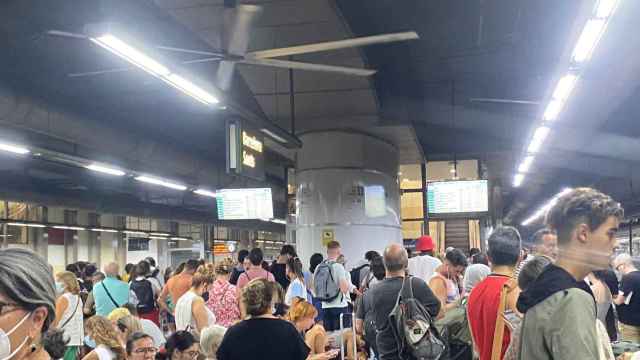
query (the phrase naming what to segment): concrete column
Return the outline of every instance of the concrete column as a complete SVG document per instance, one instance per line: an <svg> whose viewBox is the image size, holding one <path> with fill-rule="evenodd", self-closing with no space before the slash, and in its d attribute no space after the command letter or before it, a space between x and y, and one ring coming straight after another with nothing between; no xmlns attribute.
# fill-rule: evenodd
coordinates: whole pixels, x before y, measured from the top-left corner
<svg viewBox="0 0 640 360"><path fill-rule="evenodd" d="M297 251L305 264L314 252L326 254L326 242L333 238L341 243L343 252L348 261L347 268L363 257L365 252L370 250L382 251L391 242L402 243L399 188L397 183L398 161L398 152L394 145L377 137L360 132L344 130L333 130L303 133L299 136L303 143L302 149L298 151L296 171L297 189L297 218L295 227Z"/></svg>

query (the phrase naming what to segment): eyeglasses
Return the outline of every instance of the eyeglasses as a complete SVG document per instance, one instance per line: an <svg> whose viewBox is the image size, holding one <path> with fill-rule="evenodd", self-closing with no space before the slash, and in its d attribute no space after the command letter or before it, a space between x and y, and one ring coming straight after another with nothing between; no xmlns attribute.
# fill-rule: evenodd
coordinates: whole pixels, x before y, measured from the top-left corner
<svg viewBox="0 0 640 360"><path fill-rule="evenodd" d="M146 348L141 348L134 350L134 353L138 354L142 354L146 353L153 354L157 353L158 350L154 347L148 347Z"/></svg>

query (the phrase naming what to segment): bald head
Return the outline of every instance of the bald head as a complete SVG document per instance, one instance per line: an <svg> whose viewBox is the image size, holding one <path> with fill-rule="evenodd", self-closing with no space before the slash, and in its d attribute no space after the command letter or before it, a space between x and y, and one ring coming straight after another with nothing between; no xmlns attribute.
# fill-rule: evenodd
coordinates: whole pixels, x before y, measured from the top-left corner
<svg viewBox="0 0 640 360"><path fill-rule="evenodd" d="M111 262L105 266L105 275L108 277L117 277L119 272L119 267L117 263L113 262Z"/></svg>
<svg viewBox="0 0 640 360"><path fill-rule="evenodd" d="M402 245L394 243L388 246L385 250L383 256L384 264L385 268L388 273L394 273L403 272L408 266L408 255L406 249Z"/></svg>

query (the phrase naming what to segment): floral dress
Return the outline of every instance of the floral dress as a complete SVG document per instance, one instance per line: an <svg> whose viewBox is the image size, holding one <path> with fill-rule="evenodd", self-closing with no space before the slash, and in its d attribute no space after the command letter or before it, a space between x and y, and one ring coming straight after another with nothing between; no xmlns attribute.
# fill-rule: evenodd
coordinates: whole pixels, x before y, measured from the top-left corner
<svg viewBox="0 0 640 360"><path fill-rule="evenodd" d="M207 302L207 306L214 314L218 324L228 328L240 319L240 311L237 298L236 287L228 282L226 281L216 280L211 287L209 294L209 298Z"/></svg>

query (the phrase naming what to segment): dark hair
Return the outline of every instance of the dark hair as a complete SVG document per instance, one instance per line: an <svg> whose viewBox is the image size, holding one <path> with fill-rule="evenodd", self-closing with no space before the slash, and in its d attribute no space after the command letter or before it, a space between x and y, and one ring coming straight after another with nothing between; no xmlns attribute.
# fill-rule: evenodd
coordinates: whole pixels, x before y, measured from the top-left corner
<svg viewBox="0 0 640 360"><path fill-rule="evenodd" d="M314 253L310 258L310 268L309 268L311 273L315 273L316 268L324 259L322 254L318 253Z"/></svg>
<svg viewBox="0 0 640 360"><path fill-rule="evenodd" d="M186 264L185 262L181 262L176 268L172 275L172 276L175 275L179 274L183 272L186 266Z"/></svg>
<svg viewBox="0 0 640 360"><path fill-rule="evenodd" d="M376 257L380 257L380 254L376 251L370 250L372 251L367 251L365 254L365 259L370 262Z"/></svg>
<svg viewBox="0 0 640 360"><path fill-rule="evenodd" d="M128 338L126 344L126 350L127 354L131 355L133 350L134 343L138 341L139 340L146 339L148 338L153 340L153 338L149 335L145 333L139 332L133 332Z"/></svg>
<svg viewBox="0 0 640 360"><path fill-rule="evenodd" d="M199 260L193 259L188 259L190 260L186 261L184 268L185 271L195 271L200 265L200 264Z"/></svg>
<svg viewBox="0 0 640 360"><path fill-rule="evenodd" d="M370 263L370 271L377 280L381 280L384 279L385 275L385 269L383 259L381 256L377 256L372 259Z"/></svg>
<svg viewBox="0 0 640 360"><path fill-rule="evenodd" d="M253 248L249 253L249 259L252 265L257 266L261 266L263 261L263 254L262 249L258 248Z"/></svg>
<svg viewBox="0 0 640 360"><path fill-rule="evenodd" d="M238 252L238 261L241 265L244 262L245 258L249 255L249 251L245 249L243 249Z"/></svg>
<svg viewBox="0 0 640 360"><path fill-rule="evenodd" d="M128 310L131 315L131 316L138 317L138 313L136 305L130 303L126 303L122 305L121 304L121 308L124 308Z"/></svg>
<svg viewBox="0 0 640 360"><path fill-rule="evenodd" d="M477 248L471 248L469 251L469 257L472 257L477 254L481 253L481 250Z"/></svg>
<svg viewBox="0 0 640 360"><path fill-rule="evenodd" d="M283 245L280 252L280 255L288 255L292 257L297 257L297 254L295 249L292 245L288 244L284 245Z"/></svg>
<svg viewBox="0 0 640 360"><path fill-rule="evenodd" d="M535 245L539 244L543 244L542 243L544 236L549 235L555 235L554 231L548 228L542 228L544 229L540 229L534 233L531 237L531 241L530 242Z"/></svg>
<svg viewBox="0 0 640 360"><path fill-rule="evenodd" d="M491 234L488 240L488 256L490 257L492 264L497 265L515 266L517 264L521 251L521 238L517 229L509 226L499 226Z"/></svg>
<svg viewBox="0 0 640 360"><path fill-rule="evenodd" d="M125 271L128 275L129 274L133 271L134 267L134 264L131 263L127 263L125 266Z"/></svg>
<svg viewBox="0 0 640 360"><path fill-rule="evenodd" d="M267 261L262 261L261 266L265 271L269 271L270 273L270 266ZM274 262L275 264L275 259Z"/></svg>
<svg viewBox="0 0 640 360"><path fill-rule="evenodd" d="M79 277L80 273L80 271L77 264L75 263L70 263L72 264L68 264L65 268L67 272L68 271L73 273L77 276L75 277Z"/></svg>
<svg viewBox="0 0 640 360"><path fill-rule="evenodd" d="M287 260L287 270L290 272L294 273L296 277L302 280L304 279L303 269L303 265L300 259L296 257L292 257Z"/></svg>
<svg viewBox="0 0 640 360"><path fill-rule="evenodd" d="M136 276L146 276L150 271L150 267L149 263L143 260L144 261L140 261L136 266L135 271Z"/></svg>
<svg viewBox="0 0 640 360"><path fill-rule="evenodd" d="M476 253L476 254L472 256L472 264L483 264L489 266L489 260L486 254L482 253Z"/></svg>
<svg viewBox="0 0 640 360"><path fill-rule="evenodd" d="M273 283L263 278L258 278L250 281L242 290L241 300L243 303L247 314L253 316L258 316L266 314L270 311L274 295L274 291L275 289Z"/></svg>
<svg viewBox="0 0 640 360"><path fill-rule="evenodd" d="M97 267L93 264L90 263L86 265L84 271L84 276L87 277L91 277L96 273L97 269Z"/></svg>
<svg viewBox="0 0 640 360"><path fill-rule="evenodd" d="M461 266L465 267L469 264L468 263L467 259L464 253L459 249L455 248L447 252L445 256L446 260L448 260L451 265L456 266Z"/></svg>
<svg viewBox="0 0 640 360"><path fill-rule="evenodd" d="M105 279L106 277L104 273L102 272L95 272L92 277L100 277L101 279L100 281Z"/></svg>
<svg viewBox="0 0 640 360"><path fill-rule="evenodd" d="M337 249L341 247L340 243L338 241L332 240L334 241L330 241L327 245L327 249Z"/></svg>
<svg viewBox="0 0 640 360"><path fill-rule="evenodd" d="M144 259L146 260L144 261L148 262L151 267L156 267L156 262L154 258L152 257L148 257Z"/></svg>
<svg viewBox="0 0 640 360"><path fill-rule="evenodd" d="M518 276L518 285L521 290L524 291L533 283L544 270L548 265L552 264L552 260L546 256L537 256L532 259L526 262L521 269Z"/></svg>
<svg viewBox="0 0 640 360"><path fill-rule="evenodd" d="M168 338L165 344L165 354L158 353L157 359L167 360L171 359L175 351L179 351L182 352L191 347L195 343L197 343L196 339L190 332L186 331L177 331Z"/></svg>
<svg viewBox="0 0 640 360"><path fill-rule="evenodd" d="M610 217L612 216L620 220L624 217L624 211L620 204L614 201L611 197L591 188L576 188L558 198L555 204L548 212L546 218L546 225L557 232L559 245L565 245L570 241L572 232L578 224L583 223L588 224L590 231L594 231L599 227Z"/></svg>

